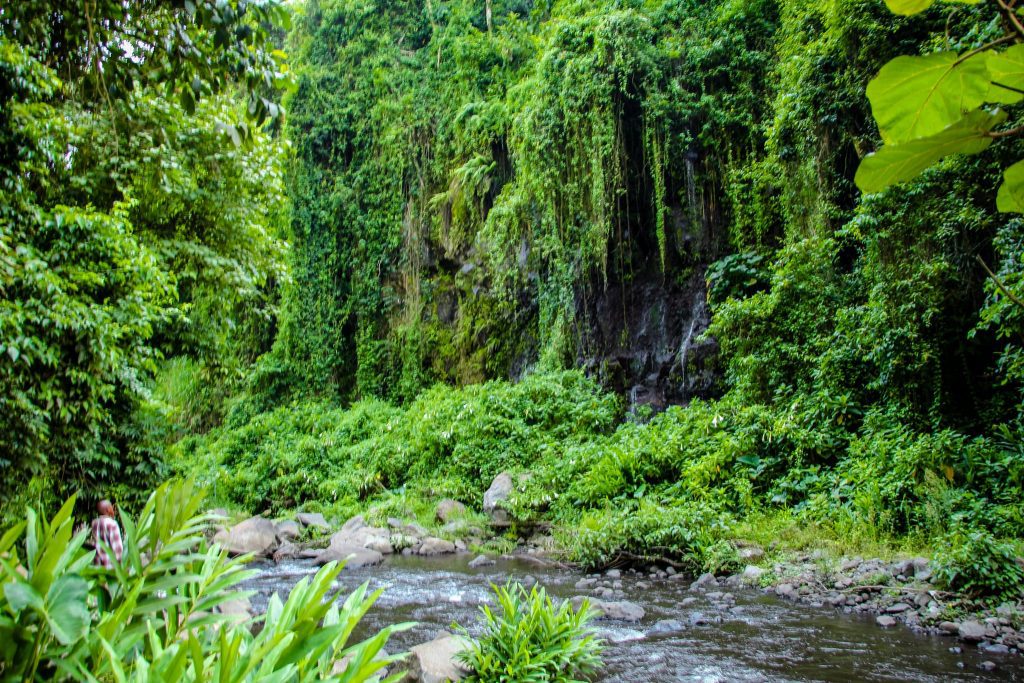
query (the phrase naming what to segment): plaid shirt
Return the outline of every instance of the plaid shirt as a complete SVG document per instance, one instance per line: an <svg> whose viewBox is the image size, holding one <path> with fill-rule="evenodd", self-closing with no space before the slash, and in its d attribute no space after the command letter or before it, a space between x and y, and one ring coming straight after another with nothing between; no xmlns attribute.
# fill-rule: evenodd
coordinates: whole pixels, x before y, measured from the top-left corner
<svg viewBox="0 0 1024 683"><path fill-rule="evenodd" d="M117 561L121 560L123 552L122 539L118 524L112 517L102 516L92 522L92 534L96 552L94 564L111 570L113 564L105 548L112 550Z"/></svg>

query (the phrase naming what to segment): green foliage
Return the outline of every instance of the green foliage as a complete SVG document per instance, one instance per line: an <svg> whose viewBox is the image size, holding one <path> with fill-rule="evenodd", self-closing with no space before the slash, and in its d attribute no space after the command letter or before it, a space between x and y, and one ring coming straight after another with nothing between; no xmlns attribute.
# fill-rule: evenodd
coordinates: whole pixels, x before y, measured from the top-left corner
<svg viewBox="0 0 1024 683"><path fill-rule="evenodd" d="M957 153L976 154L987 148L995 139L1019 134L1020 128L1001 131L993 130L1008 119L1005 112L984 105L1014 105L1024 99L1024 69L1022 65L1024 30L1013 6L1000 5L992 16L975 12L975 24L964 41L965 52L946 50L918 56L900 56L888 62L866 88L885 147L862 160L855 181L864 192L877 192L893 184L912 179L944 157ZM1023 193L1021 174L1012 166L1006 172L997 203L999 211L1024 212L1024 205L1016 198ZM932 2L888 2L894 12L909 15L925 11ZM1001 53L995 48L1006 43L1015 43ZM999 24L1006 25L1001 35L992 27Z"/></svg>
<svg viewBox="0 0 1024 683"><path fill-rule="evenodd" d="M566 600L556 606L543 588L533 587L529 592L520 584L509 584L504 587L492 586L497 600L497 610L485 604L481 609L484 633L458 656L473 671L466 680L511 683L572 683L588 680L600 669L601 641L597 640L588 624L596 615L585 600L577 611Z"/></svg>
<svg viewBox="0 0 1024 683"><path fill-rule="evenodd" d="M0 468L4 509L33 475L54 482L53 496L81 489L90 500L102 489L118 485L127 504L161 478L162 443L170 431L167 415L176 411L152 399L151 386L162 356L189 355L202 362L205 428L218 419L222 397L238 383L241 370L270 346L277 284L284 280L282 231L284 197L279 167L285 149L258 126L280 115L275 93L288 82L281 59L268 45L275 21L288 21L280 3L144 2L128 10L122 2L57 3L27 1L5 9L0 20L0 67L5 85L0 93L0 300L0 409ZM18 512L19 497L5 512Z"/></svg>
<svg viewBox="0 0 1024 683"><path fill-rule="evenodd" d="M1016 547L1012 544L998 540L985 530L960 529L944 538L934 559L937 579L951 589L965 592L971 595L1015 600L1019 598L1024 590L1024 568L1018 563Z"/></svg>
<svg viewBox="0 0 1024 683"><path fill-rule="evenodd" d="M331 587L342 567L333 563L296 584L285 602L273 595L257 635L252 634L250 621L216 611L224 602L246 596L236 587L251 575L239 560L229 560L218 546L207 547L202 533L212 518L198 512L204 496L189 483L171 483L153 492L138 518L123 517L125 555L112 571L92 566L93 552L85 550L86 528L74 534L73 497L48 522L29 507L24 520L5 532L0 541L0 586L0 673L5 680L56 681L259 681L282 680L379 681L376 672L399 657L374 660L391 633L408 625L392 626L359 643L347 646L349 635L380 593L368 594L364 583L339 606ZM352 657L340 673L332 673L334 662L344 656Z"/></svg>

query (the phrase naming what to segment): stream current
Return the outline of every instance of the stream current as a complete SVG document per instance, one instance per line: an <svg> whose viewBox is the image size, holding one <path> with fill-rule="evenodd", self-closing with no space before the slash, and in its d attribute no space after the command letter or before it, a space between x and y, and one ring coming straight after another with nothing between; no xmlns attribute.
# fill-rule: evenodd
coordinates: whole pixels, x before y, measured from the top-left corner
<svg viewBox="0 0 1024 683"><path fill-rule="evenodd" d="M685 582L654 581L623 572L625 599L641 605L647 614L639 624L609 621L595 621L600 636L606 640L602 681L621 683L659 682L906 681L1024 681L1024 658L984 654L951 638L916 634L905 628L881 629L870 616L836 614L832 608L817 608L791 603L752 589L731 591L737 599L734 608L717 609L698 592L690 592ZM430 558L391 556L382 565L343 571L339 578L343 596L366 580L372 589L385 588L383 594L361 623L353 637L362 638L387 625L405 621L419 622L415 629L394 635L386 648L395 653L431 639L456 622L468 626L472 634L478 633L479 606L491 600L490 584L533 577L554 597L567 598L583 593L573 587L581 575L513 559L498 559L497 565L476 569L466 566L472 556L463 554ZM252 598L253 608L262 613L272 592L285 597L293 584L318 568L308 561L253 564L259 574L242 586L257 593ZM664 635L649 632L657 621L675 619L686 625L682 631ZM985 659L997 663L997 669L988 672L979 667ZM698 597L697 602L682 608L679 603L686 597ZM641 579L650 585L644 589L635 585Z"/></svg>

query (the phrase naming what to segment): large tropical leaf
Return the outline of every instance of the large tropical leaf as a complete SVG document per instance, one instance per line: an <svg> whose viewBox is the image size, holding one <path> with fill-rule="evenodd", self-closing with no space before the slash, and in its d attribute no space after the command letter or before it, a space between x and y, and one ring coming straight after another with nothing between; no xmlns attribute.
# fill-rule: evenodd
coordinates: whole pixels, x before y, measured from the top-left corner
<svg viewBox="0 0 1024 683"><path fill-rule="evenodd" d="M1003 212L1015 212L1024 213L1024 161L1020 161L1007 168L1004 173L1004 183L1000 186L997 196L997 208Z"/></svg>
<svg viewBox="0 0 1024 683"><path fill-rule="evenodd" d="M910 180L944 157L959 153L974 154L986 149L994 140L987 134L1007 118L1004 112L991 113L983 110L976 110L938 134L933 136L902 143L885 145L879 151L864 158L857 171L854 181L864 193L878 192L893 184Z"/></svg>
<svg viewBox="0 0 1024 683"><path fill-rule="evenodd" d="M986 55L976 55L962 61L957 52L939 52L924 56L900 56L888 62L868 85L867 94L884 142L891 144L936 135L982 104L989 92L990 82Z"/></svg>
<svg viewBox="0 0 1024 683"><path fill-rule="evenodd" d="M988 69L991 81L989 91L986 100L990 102L1008 104L1014 104L1024 99L1024 43L1012 46L1003 52L989 52L988 57Z"/></svg>
<svg viewBox="0 0 1024 683"><path fill-rule="evenodd" d="M887 6L893 13L903 15L911 15L919 13L927 9L933 5L936 0L886 0ZM964 4L976 4L981 0L945 0L948 2L960 2Z"/></svg>

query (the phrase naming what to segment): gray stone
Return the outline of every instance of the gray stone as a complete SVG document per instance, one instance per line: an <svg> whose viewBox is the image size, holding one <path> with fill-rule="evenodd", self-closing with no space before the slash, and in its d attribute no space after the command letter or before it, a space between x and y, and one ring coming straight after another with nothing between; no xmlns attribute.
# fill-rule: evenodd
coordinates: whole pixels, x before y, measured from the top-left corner
<svg viewBox="0 0 1024 683"><path fill-rule="evenodd" d="M331 528L327 521L321 513L299 513L295 516L298 523L305 527L311 527L323 531L329 531Z"/></svg>
<svg viewBox="0 0 1024 683"><path fill-rule="evenodd" d="M648 635L666 635L681 632L686 629L686 625L681 621L673 619L658 620L648 632Z"/></svg>
<svg viewBox="0 0 1024 683"><path fill-rule="evenodd" d="M1005 644L989 643L983 643L979 645L979 650L992 654L1009 654L1009 649Z"/></svg>
<svg viewBox="0 0 1024 683"><path fill-rule="evenodd" d="M244 595L238 597L224 602L214 609L222 614L230 616L233 621L242 622L256 615L249 598Z"/></svg>
<svg viewBox="0 0 1024 683"><path fill-rule="evenodd" d="M332 668L331 675L338 676L345 673L348 666L352 659L352 655L346 655L335 662ZM386 662L390 656L386 650L381 649L373 659L374 662ZM389 666L383 666L375 672L379 676L387 676L389 670Z"/></svg>
<svg viewBox="0 0 1024 683"><path fill-rule="evenodd" d="M740 560L747 563L754 563L759 562L764 559L765 555L763 548L756 544L751 543L740 545L737 550L737 554Z"/></svg>
<svg viewBox="0 0 1024 683"><path fill-rule="evenodd" d="M454 543L446 540L433 537L427 537L423 541L415 553L420 555L429 556L454 553L456 549Z"/></svg>
<svg viewBox="0 0 1024 683"><path fill-rule="evenodd" d="M893 626L897 623L894 617L886 615L882 615L877 617L876 618L876 624L882 627L888 628Z"/></svg>
<svg viewBox="0 0 1024 683"><path fill-rule="evenodd" d="M329 547L321 552L316 558L317 564L323 565L333 561L345 561L345 569L351 569L379 564L383 561L383 556L380 552L362 547L342 542L332 542Z"/></svg>
<svg viewBox="0 0 1024 683"><path fill-rule="evenodd" d="M617 569L609 569L605 574L606 577L613 579L617 579L621 577L621 571Z"/></svg>
<svg viewBox="0 0 1024 683"><path fill-rule="evenodd" d="M273 555L274 562L279 562L286 560L293 559L301 555L302 549L297 545L289 541L283 541Z"/></svg>
<svg viewBox="0 0 1024 683"><path fill-rule="evenodd" d="M599 599L589 599L582 596L576 596L571 599L572 609L579 610L584 600L589 600L591 608L599 614L598 618L635 622L642 620L645 615L645 610L640 606L634 603L626 601L607 601Z"/></svg>
<svg viewBox="0 0 1024 683"><path fill-rule="evenodd" d="M891 614L900 614L906 612L911 609L910 605L900 602L902 603L896 603L886 608L886 613Z"/></svg>
<svg viewBox="0 0 1024 683"><path fill-rule="evenodd" d="M702 575L690 585L690 590L705 589L718 586L718 582L714 574L709 572Z"/></svg>
<svg viewBox="0 0 1024 683"><path fill-rule="evenodd" d="M443 683L462 680L470 671L455 657L458 653L468 648L470 644L463 638L446 633L432 641L410 648L409 668L403 681L411 683Z"/></svg>
<svg viewBox="0 0 1024 683"><path fill-rule="evenodd" d="M679 607L684 608L689 607L698 602L698 599L694 597L687 597L679 602Z"/></svg>
<svg viewBox="0 0 1024 683"><path fill-rule="evenodd" d="M440 501L436 507L435 516L442 523L448 523L457 518L464 517L467 511L466 508L462 503L449 498Z"/></svg>
<svg viewBox="0 0 1024 683"><path fill-rule="evenodd" d="M588 590L596 586L597 582L597 579L591 578L584 578L576 582L575 587L578 590Z"/></svg>
<svg viewBox="0 0 1024 683"><path fill-rule="evenodd" d="M527 575L519 582L523 587L528 590L532 588L537 585L538 581L536 578L531 575Z"/></svg>
<svg viewBox="0 0 1024 683"><path fill-rule="evenodd" d="M961 639L970 642L979 642L985 638L986 632L986 626L976 621L966 621L959 624L958 630L958 634Z"/></svg>
<svg viewBox="0 0 1024 683"><path fill-rule="evenodd" d="M777 596L792 599L798 595L797 589L791 584L786 583L778 585L775 590Z"/></svg>
<svg viewBox="0 0 1024 683"><path fill-rule="evenodd" d="M300 537L302 533L302 527L297 521L289 520L276 522L275 526L278 537L283 541L293 541Z"/></svg>
<svg viewBox="0 0 1024 683"><path fill-rule="evenodd" d="M489 566L492 566L496 564L495 560L490 558L485 555L480 555L469 562L468 566L472 568L477 568Z"/></svg>
<svg viewBox="0 0 1024 683"><path fill-rule="evenodd" d="M510 472L500 472L493 480L490 486L483 496L483 511L491 516L494 521L503 523L507 521L507 515L498 513L505 513L501 508L501 504L508 499L514 489L514 483Z"/></svg>
<svg viewBox="0 0 1024 683"><path fill-rule="evenodd" d="M766 572L767 570L764 569L755 565L747 565L740 576L740 582L753 585L759 583L761 578Z"/></svg>
<svg viewBox="0 0 1024 683"><path fill-rule="evenodd" d="M251 553L258 556L271 557L278 546L277 532L274 524L269 520L259 517L253 517L229 529L218 532L214 537L214 542L218 543L227 550L230 555L241 555Z"/></svg>
<svg viewBox="0 0 1024 683"><path fill-rule="evenodd" d="M394 548L388 537L372 535L367 537L363 543L363 547L380 553L384 555L394 554Z"/></svg>
<svg viewBox="0 0 1024 683"><path fill-rule="evenodd" d="M985 660L978 667L986 671L992 671L996 669L997 665L993 662L989 660Z"/></svg>
<svg viewBox="0 0 1024 683"><path fill-rule="evenodd" d="M959 625L953 622L949 621L942 621L938 627L940 632L945 635L953 635L958 634L959 629Z"/></svg>

